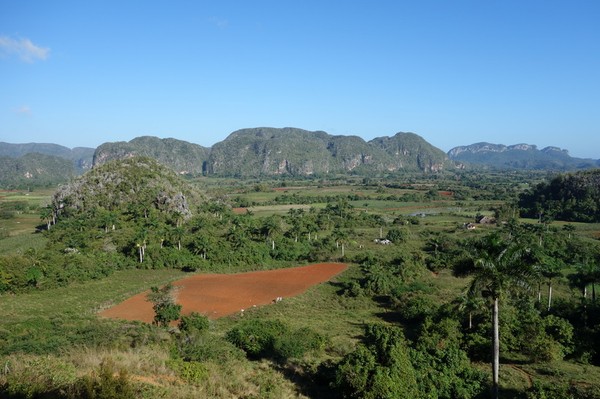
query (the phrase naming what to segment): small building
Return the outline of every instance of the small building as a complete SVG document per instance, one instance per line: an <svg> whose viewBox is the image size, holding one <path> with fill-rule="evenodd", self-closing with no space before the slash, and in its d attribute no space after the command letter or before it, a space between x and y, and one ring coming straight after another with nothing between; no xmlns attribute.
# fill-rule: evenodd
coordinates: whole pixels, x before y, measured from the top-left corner
<svg viewBox="0 0 600 399"><path fill-rule="evenodd" d="M464 222L463 227L468 230L472 230L476 229L476 224L472 223L465 223Z"/></svg>
<svg viewBox="0 0 600 399"><path fill-rule="evenodd" d="M495 217L483 216L477 220L477 223L482 224L495 224L496 222Z"/></svg>

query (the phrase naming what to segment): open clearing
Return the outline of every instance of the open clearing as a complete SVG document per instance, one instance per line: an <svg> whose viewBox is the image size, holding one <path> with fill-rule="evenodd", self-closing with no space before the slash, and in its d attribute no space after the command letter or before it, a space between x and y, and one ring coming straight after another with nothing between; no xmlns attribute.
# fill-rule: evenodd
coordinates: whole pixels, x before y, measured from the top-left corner
<svg viewBox="0 0 600 399"><path fill-rule="evenodd" d="M292 268L234 274L230 275L222 274L199 274L172 283L176 289L176 302L182 305L182 314L186 315L195 312L201 313L212 319L218 318L240 312L245 309L272 303L278 298L284 298L299 295L312 286L330 279L346 269L347 265L339 263L324 263ZM132 297L113 307L101 312L100 316L107 317L141 321L149 323L153 321L154 313L151 303L146 300L147 291Z"/></svg>

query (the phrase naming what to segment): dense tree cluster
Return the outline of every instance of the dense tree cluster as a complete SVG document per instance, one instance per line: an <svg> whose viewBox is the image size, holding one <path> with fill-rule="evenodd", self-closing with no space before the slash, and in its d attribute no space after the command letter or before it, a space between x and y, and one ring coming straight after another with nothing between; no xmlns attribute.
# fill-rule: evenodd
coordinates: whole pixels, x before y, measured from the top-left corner
<svg viewBox="0 0 600 399"><path fill-rule="evenodd" d="M571 174L558 175L549 182L542 182L520 196L519 205L522 210L522 215L526 217L545 218L568 221L589 222L600 222L600 168Z"/></svg>

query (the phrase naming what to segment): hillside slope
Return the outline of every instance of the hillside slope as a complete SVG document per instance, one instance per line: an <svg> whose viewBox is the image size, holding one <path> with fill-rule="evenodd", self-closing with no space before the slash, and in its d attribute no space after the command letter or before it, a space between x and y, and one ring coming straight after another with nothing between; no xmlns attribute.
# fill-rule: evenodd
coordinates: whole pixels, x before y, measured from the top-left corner
<svg viewBox="0 0 600 399"><path fill-rule="evenodd" d="M76 147L71 149L60 145L49 143L25 143L17 144L0 142L0 157L20 158L27 154L36 153L57 157L71 161L75 169L74 172L80 174L92 167L93 156L95 149L86 147Z"/></svg>
<svg viewBox="0 0 600 399"><path fill-rule="evenodd" d="M368 142L357 136L333 136L321 131L310 131L294 128L254 128L238 130L212 147L206 170L208 175L233 176L243 177L269 175L317 176L327 174L362 173L408 171L437 172L453 166L442 151L434 147L419 136L411 133L399 133L392 137L381 137Z"/></svg>
<svg viewBox="0 0 600 399"><path fill-rule="evenodd" d="M70 161L61 157L36 153L28 153L17 158L6 156L0 156L0 188L11 189L54 186L58 184L66 181L76 175L75 169Z"/></svg>
<svg viewBox="0 0 600 399"><path fill-rule="evenodd" d="M150 136L140 136L128 142L115 142L105 143L98 147L93 156L93 163L94 167L101 165L113 160L131 158L135 156L146 156L152 158L169 167L180 174L199 174L203 173L204 166L211 149L184 141L171 138L162 139Z"/></svg>

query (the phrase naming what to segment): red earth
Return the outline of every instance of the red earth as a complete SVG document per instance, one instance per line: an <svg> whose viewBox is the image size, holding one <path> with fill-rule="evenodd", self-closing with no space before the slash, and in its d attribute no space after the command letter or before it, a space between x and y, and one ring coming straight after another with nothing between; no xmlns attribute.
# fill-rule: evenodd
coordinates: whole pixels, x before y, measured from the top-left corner
<svg viewBox="0 0 600 399"><path fill-rule="evenodd" d="M339 263L324 263L292 268L234 274L199 274L174 282L176 302L182 305L182 314L186 315L195 312L201 313L212 319L238 313L245 309L272 303L278 298L292 297L303 293L312 286L328 280L345 270L348 265ZM104 317L115 318L152 323L154 315L152 304L145 299L148 291L136 295L100 313Z"/></svg>

